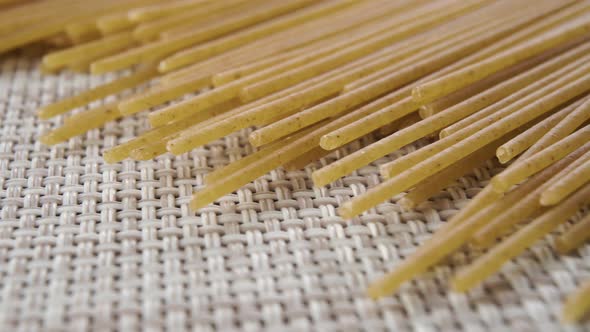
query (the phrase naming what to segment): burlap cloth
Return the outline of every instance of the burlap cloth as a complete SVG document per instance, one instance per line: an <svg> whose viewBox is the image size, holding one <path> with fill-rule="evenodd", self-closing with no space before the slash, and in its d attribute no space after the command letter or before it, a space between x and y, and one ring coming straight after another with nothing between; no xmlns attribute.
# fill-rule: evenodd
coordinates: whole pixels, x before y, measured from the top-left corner
<svg viewBox="0 0 590 332"><path fill-rule="evenodd" d="M479 254L473 250L465 250L404 287L393 296L375 302L365 297L364 289L370 281L392 269L482 188L499 167L491 162L413 211L405 213L395 202L399 196L352 220L344 220L335 213L338 205L380 181L377 165L396 157L396 153L326 187L314 188L309 177L312 170L344 153L346 149L300 171L287 172L279 168L195 214L187 208L192 190L202 187L204 174L250 152L245 130L181 156L165 155L148 162L127 161L106 165L100 155L104 149L131 138L148 128L144 115L131 117L50 148L39 143L37 138L62 120L39 121L34 114L39 106L114 78L110 76L93 77L68 73L43 77L35 68L37 61L21 57L6 57L1 60L0 87L0 331L164 330L327 331L331 330L456 331L518 330L533 331L581 330L590 326L561 326L556 319L564 296L590 274L590 246L585 246L572 255L560 258L551 250L551 236L511 262L481 286L467 294L450 293L446 286L450 274ZM347 149L359 148L356 142Z"/></svg>

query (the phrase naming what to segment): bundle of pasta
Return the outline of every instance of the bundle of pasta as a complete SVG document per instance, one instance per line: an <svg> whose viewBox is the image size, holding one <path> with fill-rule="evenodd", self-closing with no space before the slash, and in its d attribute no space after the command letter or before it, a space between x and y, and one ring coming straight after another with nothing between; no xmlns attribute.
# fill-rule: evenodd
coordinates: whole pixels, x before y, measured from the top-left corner
<svg viewBox="0 0 590 332"><path fill-rule="evenodd" d="M152 130L104 152L105 161L116 162L126 158L149 159L167 152L179 155L244 128L257 127L248 138L257 151L207 175L205 188L195 193L190 207L198 210L277 167L299 168L349 143L379 131L387 136L312 173L315 185L324 186L407 145L438 134L439 140L380 167L385 181L342 205L338 213L350 219L397 195L409 191L398 203L413 208L493 157L510 164L412 256L368 290L372 297L384 296L455 251L469 244L490 248L488 252L452 278L452 289L466 291L499 269L502 264L575 215L585 213L590 199L590 126L590 1L566 0L461 0L413 1L293 0L157 1L139 0L88 2L73 0L44 0L8 7L0 15L7 23L0 27L0 52L40 40L72 47L47 54L43 59L42 68L48 72L67 68L100 74L134 67L133 73L40 109L42 119L60 115L152 80L153 88L65 117L63 125L41 138L46 144L55 144L116 119L147 110ZM577 247L590 236L588 215L555 241L558 252L566 253ZM577 320L589 306L587 285L565 305L564 319Z"/></svg>

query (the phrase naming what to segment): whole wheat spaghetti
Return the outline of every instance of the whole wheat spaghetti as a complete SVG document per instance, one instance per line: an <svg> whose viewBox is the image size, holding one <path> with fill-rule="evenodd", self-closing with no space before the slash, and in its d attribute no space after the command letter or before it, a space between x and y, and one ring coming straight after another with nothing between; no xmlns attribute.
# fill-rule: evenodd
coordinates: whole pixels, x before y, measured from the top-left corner
<svg viewBox="0 0 590 332"><path fill-rule="evenodd" d="M313 172L313 182L322 187L416 141L431 143L380 167L384 182L340 205L339 214L351 219L395 196L405 208L414 208L477 167L497 159L508 166L414 254L369 287L369 295L376 298L387 295L468 243L490 250L451 278L451 289L465 292L496 272L506 262L561 225L583 219L555 239L557 252L567 255L589 238L587 213L590 203L590 125L590 0L425 0L411 1L293 0L211 1L115 0L92 2L77 0L2 1L0 8L0 51L5 52L39 43L51 50L41 59L44 72L64 70L87 71L96 74L124 70L130 72L107 83L40 108L40 118L62 117L64 124L41 137L44 144L56 144L120 118L147 111L152 129L129 141L104 151L106 162L117 162L127 158L150 159L164 153L182 154L244 128L256 127L248 138L256 152L208 174L205 188L195 193L190 207L200 209L277 167L298 169L356 140L370 138L374 142ZM590 289L587 283L566 302L562 316L567 321L580 319L590 306L587 295ZM149 84L149 89L140 91L135 88ZM98 101L100 106L86 107Z"/></svg>

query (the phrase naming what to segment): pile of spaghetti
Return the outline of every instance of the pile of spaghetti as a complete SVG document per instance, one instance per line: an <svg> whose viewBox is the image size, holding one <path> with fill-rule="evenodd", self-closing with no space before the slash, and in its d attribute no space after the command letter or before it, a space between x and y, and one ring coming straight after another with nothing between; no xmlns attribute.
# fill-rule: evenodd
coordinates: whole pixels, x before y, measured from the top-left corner
<svg viewBox="0 0 590 332"><path fill-rule="evenodd" d="M555 236L555 251L567 254L590 238L590 1L558 0L364 0L223 0L103 0L40 0L14 2L1 6L0 51L7 51L36 42L60 48L43 56L43 71L80 70L98 74L132 68L131 74L40 109L39 117L48 118L76 110L62 125L41 138L45 144L55 144L122 117L149 110L150 131L104 152L104 159L112 163L128 158L146 160L167 152L181 154L245 128L255 128L248 138L255 152L207 175L205 188L195 193L190 207L198 210L277 167L300 168L355 140L380 133L379 140L312 173L314 183L321 187L425 137L434 142L381 166L384 181L339 207L342 218L354 217L397 195L402 206L413 208L493 157L509 165L411 256L368 289L372 298L386 295L463 247L475 246L489 250L451 278L451 289L465 292L499 270L502 265L558 228L566 230ZM562 316L565 321L579 320L590 306L590 283L585 284L566 301ZM151 89L138 93L133 88L151 81ZM101 106L86 108L89 103L108 98Z"/></svg>

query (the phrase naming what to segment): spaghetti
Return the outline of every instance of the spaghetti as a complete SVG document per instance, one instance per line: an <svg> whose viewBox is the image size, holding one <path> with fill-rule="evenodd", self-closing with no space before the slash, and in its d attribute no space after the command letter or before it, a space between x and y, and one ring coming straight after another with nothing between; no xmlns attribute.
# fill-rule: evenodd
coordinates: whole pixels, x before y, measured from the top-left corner
<svg viewBox="0 0 590 332"><path fill-rule="evenodd" d="M42 68L46 73L65 69L103 73L132 68L130 74L41 108L40 118L59 116L101 100L102 104L65 117L63 125L40 138L44 144L55 144L117 119L147 110L152 130L104 152L106 162L116 162L126 158L149 159L168 152L179 155L244 128L257 127L248 138L256 152L208 174L204 188L194 194L190 207L198 210L277 167L297 169L353 141L371 136L377 141L312 173L315 185L326 185L414 142L439 137L437 141L380 167L385 181L340 206L339 214L350 219L389 199L407 191L398 203L407 208L415 207L469 172L496 157L509 165L412 256L369 288L371 297L385 296L467 243L490 249L451 279L452 289L468 291L547 233L581 213L587 216L556 240L557 251L566 255L589 238L587 209L590 202L589 126L590 110L590 0L550 0L435 0L431 1L247 0L208 1L114 0L94 2L75 0L7 1L0 3L0 53L36 43L65 48L52 51L43 57ZM564 305L563 320L578 320L590 307L588 283ZM143 93L133 89L148 82L152 86ZM111 98L125 92L125 98Z"/></svg>

